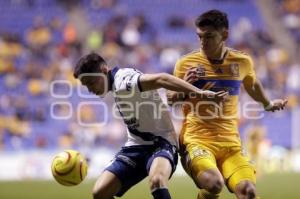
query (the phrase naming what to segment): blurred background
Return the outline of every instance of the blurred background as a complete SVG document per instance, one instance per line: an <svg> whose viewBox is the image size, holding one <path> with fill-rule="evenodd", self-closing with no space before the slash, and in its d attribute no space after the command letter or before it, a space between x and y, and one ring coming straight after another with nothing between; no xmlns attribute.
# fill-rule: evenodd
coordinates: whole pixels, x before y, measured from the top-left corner
<svg viewBox="0 0 300 199"><path fill-rule="evenodd" d="M72 70L77 60L84 54L94 51L106 58L111 66L134 67L146 73L165 72L172 73L176 60L181 56L199 47L194 25L194 19L203 12L213 8L227 12L230 22L230 37L227 43L230 47L249 53L254 59L256 74L263 84L270 98L289 98L287 110L276 113L264 113L259 105L252 103L250 112L244 110L250 108L243 105L252 100L243 91L240 97L240 132L244 145L257 167L258 181L266 176L281 173L297 173L296 184L300 182L300 102L300 0L145 0L0 0L0 182L0 198L13 198L12 193L4 192L7 181L18 182L51 179L50 165L54 154L62 150L71 148L79 150L89 159L89 178L96 178L101 171L126 140L126 130L122 120L114 116L113 101L111 96L100 99L91 95L73 79ZM178 134L181 124L180 111L171 109ZM261 191L268 198L277 198L269 195L263 191L273 189L269 186ZM176 176L186 176L180 165ZM291 180L295 174L279 178ZM292 199L295 194L288 197L279 197ZM159 92L164 98L164 91ZM92 185L87 183L89 190Z"/></svg>

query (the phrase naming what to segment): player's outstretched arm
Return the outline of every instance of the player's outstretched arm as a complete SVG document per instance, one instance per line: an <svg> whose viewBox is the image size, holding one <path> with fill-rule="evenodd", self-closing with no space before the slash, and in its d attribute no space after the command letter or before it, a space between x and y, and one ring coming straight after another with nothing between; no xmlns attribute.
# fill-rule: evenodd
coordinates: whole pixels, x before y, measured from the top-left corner
<svg viewBox="0 0 300 199"><path fill-rule="evenodd" d="M199 76L197 71L197 67L190 67L186 72L183 78L183 80L191 84L192 84L196 81L199 80L200 76ZM177 102L183 101L187 98L185 96L181 95L180 94L180 93L174 91L168 90L167 94L168 104L171 105Z"/></svg>
<svg viewBox="0 0 300 199"><path fill-rule="evenodd" d="M224 91L217 92L207 91L201 90L194 86L176 77L166 73L160 73L156 74L143 74L140 78L140 84L141 86L143 91L152 90L160 88L165 88L165 89L178 92L178 95L182 94L182 96L188 95L192 95L195 96L200 99L205 99L205 100L209 99L217 102L222 101L227 97L228 93Z"/></svg>
<svg viewBox="0 0 300 199"><path fill-rule="evenodd" d="M243 82L244 87L248 94L256 101L262 103L266 111L271 111L273 112L277 110L283 110L288 102L287 99L281 99L269 100L265 94L264 91L263 87L259 80L256 80L253 85L247 81L247 79L246 78Z"/></svg>

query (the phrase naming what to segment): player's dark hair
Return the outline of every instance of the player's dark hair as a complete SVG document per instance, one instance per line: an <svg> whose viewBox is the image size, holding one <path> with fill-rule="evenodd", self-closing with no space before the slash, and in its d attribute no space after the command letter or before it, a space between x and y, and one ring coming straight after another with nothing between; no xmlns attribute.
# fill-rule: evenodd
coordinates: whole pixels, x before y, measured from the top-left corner
<svg viewBox="0 0 300 199"><path fill-rule="evenodd" d="M77 63L74 70L74 77L77 78L82 74L87 73L93 73L100 72L100 68L102 65L106 65L106 63L104 59L99 55L95 53L90 53L90 54L83 56Z"/></svg>
<svg viewBox="0 0 300 199"><path fill-rule="evenodd" d="M227 16L227 14L219 10L210 10L200 15L195 21L195 26L201 28L199 27L211 26L215 28L216 29L224 28L228 29L229 28L229 24Z"/></svg>

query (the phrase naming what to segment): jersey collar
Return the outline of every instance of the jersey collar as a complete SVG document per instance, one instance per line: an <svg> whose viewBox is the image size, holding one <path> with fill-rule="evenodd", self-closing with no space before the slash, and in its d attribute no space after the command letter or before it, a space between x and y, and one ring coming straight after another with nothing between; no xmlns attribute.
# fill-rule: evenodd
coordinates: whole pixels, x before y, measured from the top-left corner
<svg viewBox="0 0 300 199"><path fill-rule="evenodd" d="M208 59L208 58L202 50L200 48L200 53L204 56L205 56L208 61L212 64L223 64L224 61L229 51L228 48L225 48L225 51L222 58L220 59Z"/></svg>

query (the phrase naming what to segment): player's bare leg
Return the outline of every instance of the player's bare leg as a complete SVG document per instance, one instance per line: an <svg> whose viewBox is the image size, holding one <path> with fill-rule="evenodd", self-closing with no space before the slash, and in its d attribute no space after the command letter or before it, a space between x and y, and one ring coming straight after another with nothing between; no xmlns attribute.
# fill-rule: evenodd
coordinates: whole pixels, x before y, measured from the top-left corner
<svg viewBox="0 0 300 199"><path fill-rule="evenodd" d="M167 186L168 184L168 180L170 176L172 171L172 167L168 159L162 157L158 157L153 160L153 161L150 168L149 175L149 182L151 191L154 198L155 199L171 199Z"/></svg>
<svg viewBox="0 0 300 199"><path fill-rule="evenodd" d="M221 192L224 185L224 181L222 176L218 169L210 169L201 173L194 177L194 181L195 181L197 186L201 189L198 194L198 199L217 199L219 196L220 192Z"/></svg>
<svg viewBox="0 0 300 199"><path fill-rule="evenodd" d="M252 182L247 180L243 180L238 184L236 186L234 192L236 195L238 199L255 199L256 197L256 190L255 186Z"/></svg>
<svg viewBox="0 0 300 199"><path fill-rule="evenodd" d="M96 182L93 189L93 198L96 199L111 199L115 198L113 196L117 194L117 193L121 188L121 183L119 179L112 173L109 171L104 171L100 176Z"/></svg>

